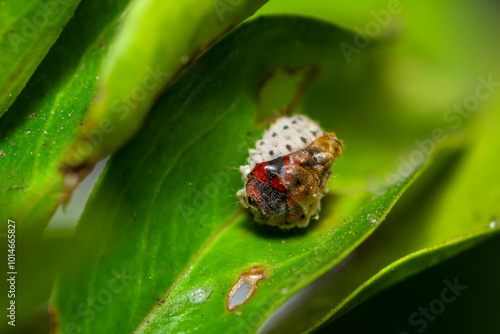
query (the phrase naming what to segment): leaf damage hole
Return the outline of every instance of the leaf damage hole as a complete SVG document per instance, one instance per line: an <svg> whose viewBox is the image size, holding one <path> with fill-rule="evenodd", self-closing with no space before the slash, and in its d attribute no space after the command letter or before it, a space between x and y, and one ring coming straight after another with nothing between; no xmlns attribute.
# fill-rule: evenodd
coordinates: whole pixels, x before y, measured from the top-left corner
<svg viewBox="0 0 500 334"><path fill-rule="evenodd" d="M271 122L279 116L288 115L301 103L309 87L314 81L319 73L319 68L316 64L312 66L298 67L293 68L284 66L278 67L265 74L261 80L258 87L258 98L259 100L255 122L256 125L263 125Z"/></svg>
<svg viewBox="0 0 500 334"><path fill-rule="evenodd" d="M80 183L94 168L96 164L94 163L90 163L88 164L84 164L77 167L61 166L60 171L63 175L63 192L61 196L61 201L64 206L68 203L72 196L73 192Z"/></svg>
<svg viewBox="0 0 500 334"><path fill-rule="evenodd" d="M229 312L234 310L249 300L252 295L254 294L257 289L257 283L261 280L266 278L265 271L261 268L257 267L253 267L248 271L240 275L238 281L234 284L229 292L227 299L227 308Z"/></svg>
<svg viewBox="0 0 500 334"><path fill-rule="evenodd" d="M246 283L240 287L234 294L232 298L229 302L228 309L231 310L244 303L247 298L247 296L249 289L249 285Z"/></svg>

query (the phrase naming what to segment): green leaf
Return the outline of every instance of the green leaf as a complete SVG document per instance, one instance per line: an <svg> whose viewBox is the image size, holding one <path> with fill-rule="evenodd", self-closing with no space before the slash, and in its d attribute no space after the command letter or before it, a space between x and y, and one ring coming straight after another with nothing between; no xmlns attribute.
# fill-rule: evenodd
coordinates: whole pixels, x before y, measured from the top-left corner
<svg viewBox="0 0 500 334"><path fill-rule="evenodd" d="M126 9L127 1L87 1L79 7L73 18L8 113L0 119L0 152L0 204L0 217L14 219L18 224L19 232L41 233L59 204L65 200L84 171L73 171L65 176L59 165L60 155L76 137L85 118L86 109L92 104L96 88L97 72L120 19Z"/></svg>
<svg viewBox="0 0 500 334"><path fill-rule="evenodd" d="M337 318L374 294L414 274L493 236L499 232L498 217L500 210L500 190L494 181L500 177L500 173L492 161L500 160L498 131L500 131L500 114L497 109L500 104L500 95L496 93L484 102L464 140L454 142L453 137L448 137L447 146L461 145L462 154L455 149L441 154L440 158L433 162L432 167L406 194L390 214L387 221L370 240L358 249L355 257L348 264L349 269L332 279L322 279L320 285L321 295L310 292L310 298L305 298L300 302L301 308L290 311L287 316L272 324L275 331L284 333L291 329L311 331L327 320Z"/></svg>
<svg viewBox="0 0 500 334"><path fill-rule="evenodd" d="M204 0L187 0L180 2L157 0L133 2L99 76L104 82L98 93L95 103L89 110L89 116L77 140L64 155L62 163L71 167L75 167L94 162L106 154L115 151L131 138L139 129L158 94L173 80L199 55L224 34L249 16L268 0L247 0L235 2Z"/></svg>
<svg viewBox="0 0 500 334"><path fill-rule="evenodd" d="M410 333L424 330L428 333L496 333L500 331L500 324L496 321L497 313L497 302L500 297L500 288L497 283L500 272L497 262L500 251L500 234L462 253L461 254L398 284L372 298L341 318L316 333L330 333L334 331L338 333L363 333L367 332L380 333L404 333L403 329ZM428 321L421 312L421 308L433 309L429 313L434 321ZM449 285L456 285L455 281L461 286L450 294ZM441 313L439 299L444 303L445 310ZM363 323L357 320L363 317Z"/></svg>
<svg viewBox="0 0 500 334"><path fill-rule="evenodd" d="M77 237L94 243L84 257L62 275L56 286L52 299L56 322L61 332L78 330L84 333L105 332L177 332L189 330L208 332L234 330L255 331L273 311L293 294L339 262L372 233L407 187L421 171L420 163L398 178L394 184L387 184L385 179L409 137L390 147L385 141L398 134L398 128L389 120L372 115L393 102L380 98L379 92L383 54L377 47L361 56L361 61L348 67L338 46L341 41L352 38L352 34L324 23L296 18L258 19L242 26L201 57L158 102L142 130L133 141L112 157L92 195L77 230ZM300 76L312 68L319 69L316 81L305 86L292 79L290 89L299 89L294 95L306 95L302 108L326 128L334 130L346 142L345 158L338 161L333 169L337 176L330 184L330 193L323 201L324 209L319 220L304 230L287 231L256 225L248 214L240 209L235 198L236 191L241 185L241 177L234 167L244 163L250 147L263 131L261 107L274 108L266 86L273 83L273 75L279 70L279 83L285 68ZM259 288L246 303L233 311L227 311L227 295L242 274L250 280L252 272ZM367 127L357 121L361 116L371 121L370 126L388 135L381 139L366 133ZM296 100L287 93L279 95L277 108L290 101L298 108ZM205 303L195 304L189 300L193 293L209 297ZM346 112L342 107L356 105L356 112ZM373 163L360 165L360 156ZM327 98L331 103L315 104ZM258 104L265 96L266 104ZM362 106L377 106L369 110Z"/></svg>
<svg viewBox="0 0 500 334"><path fill-rule="evenodd" d="M376 9L382 9L387 8L388 2L384 0L362 0L354 2L348 1L340 1L318 0L314 1L313 3L299 0L273 0L258 10L256 14L263 15L296 15L305 16L330 22L343 27L352 28L355 26L360 26L373 19L370 12ZM401 1L398 7L404 2Z"/></svg>
<svg viewBox="0 0 500 334"><path fill-rule="evenodd" d="M53 0L36 1L32 0L24 0L20 1L5 1L0 3L0 117L14 101L58 37L65 25L72 15L80 0L61 1Z"/></svg>
<svg viewBox="0 0 500 334"><path fill-rule="evenodd" d="M397 283L421 271L431 267L448 259L465 250L492 237L500 231L498 228L492 231L484 230L477 233L447 242L438 246L424 249L406 256L384 268L375 275L361 285L326 315L314 324L307 332L314 332L317 326L328 320L333 320L348 312L365 300L388 287Z"/></svg>

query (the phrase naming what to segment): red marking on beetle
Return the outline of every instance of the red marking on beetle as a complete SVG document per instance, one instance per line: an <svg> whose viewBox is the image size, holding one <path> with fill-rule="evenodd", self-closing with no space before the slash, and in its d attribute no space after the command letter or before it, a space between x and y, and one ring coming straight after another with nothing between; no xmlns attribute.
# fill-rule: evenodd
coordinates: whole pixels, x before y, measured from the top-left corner
<svg viewBox="0 0 500 334"><path fill-rule="evenodd" d="M269 184L273 187L279 191L284 192L286 189L281 180L281 178L276 178L272 180L271 180Z"/></svg>
<svg viewBox="0 0 500 334"><path fill-rule="evenodd" d="M266 176L266 167L269 166L269 162L264 162L262 163L256 164L254 168L251 173L255 178L262 182L270 185L277 190L282 192L287 191L282 181L281 177L277 177L271 180ZM282 157L284 161L283 166L294 164L293 158L292 160L289 155Z"/></svg>
<svg viewBox="0 0 500 334"><path fill-rule="evenodd" d="M260 198L262 194L260 190L252 183L249 183L247 188L247 192L248 196L258 199Z"/></svg>
<svg viewBox="0 0 500 334"><path fill-rule="evenodd" d="M268 162L262 162L264 163L257 164L252 171L252 173L255 177L256 178L262 182L267 183L269 183L269 181L266 175L265 167L268 166Z"/></svg>

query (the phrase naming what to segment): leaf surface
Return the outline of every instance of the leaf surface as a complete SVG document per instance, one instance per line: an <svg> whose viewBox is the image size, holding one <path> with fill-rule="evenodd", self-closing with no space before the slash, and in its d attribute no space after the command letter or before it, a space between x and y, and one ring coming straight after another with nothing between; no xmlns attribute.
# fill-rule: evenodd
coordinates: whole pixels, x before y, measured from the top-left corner
<svg viewBox="0 0 500 334"><path fill-rule="evenodd" d="M353 35L327 24L305 19L283 17L257 20L242 26L201 57L157 103L145 126L135 139L112 157L89 201L77 231L77 237L94 243L87 255L61 276L53 295L54 317L62 333L77 328L80 332L113 331L117 333L136 331L140 333L194 331L255 331L275 309L293 294L339 262L373 232L403 192L419 173L425 160L391 183L385 180L400 152L398 144L384 151L387 138L374 139L366 146L366 128L355 122L362 115L377 121L370 111L359 108L359 114L343 110L344 105L377 104L382 109L392 104L390 100L379 101L376 89L383 63L378 52L367 52L356 66L347 67L338 43ZM235 168L247 159L247 151L264 129L259 101L276 71L305 75L311 67L319 69L316 79L305 87L291 79L291 86L305 99L301 110L328 88L331 103L307 112L326 128L334 130L346 143L345 156L333 167L338 176L331 181L330 194L324 198L321 218L304 230L283 231L265 226L256 226L251 217L238 206L235 194L241 183L241 177ZM241 275L266 277L255 283L258 289L246 303L232 311L228 311L228 294ZM388 137L397 135L397 126L379 119L377 124L386 131ZM356 154L361 154L377 163L360 166ZM281 106L290 94L284 94L277 101ZM208 297L205 303L197 303L196 296ZM272 108L272 103L266 95L266 108ZM359 86L360 79L368 80L367 86Z"/></svg>
<svg viewBox="0 0 500 334"><path fill-rule="evenodd" d="M0 217L15 220L21 233L28 232L40 235L59 204L64 201L72 188L81 176L77 171L68 175L66 179L59 163L60 156L76 136L86 116L86 110L92 104L98 80L97 72L112 37L128 1L89 1L79 7L75 15L17 100L6 115L0 119L0 152L0 204Z"/></svg>
<svg viewBox="0 0 500 334"><path fill-rule="evenodd" d="M442 149L439 159L435 159L430 169L408 192L389 215L388 220L369 240L358 249L354 257L344 264L345 270L341 273L326 275L319 280L316 288L312 288L307 297L298 302L302 307L289 310L288 314L268 327L269 332L284 333L292 328L306 330L315 318L315 324L306 331L312 331L327 320L334 320L374 294L418 272L445 260L474 245L498 234L498 212L500 212L500 192L496 183L490 181L498 179L500 172L491 162L500 159L498 149L500 142L497 135L500 122L498 110L500 95L495 92L484 104L463 138L459 141L450 136L445 143L448 148Z"/></svg>
<svg viewBox="0 0 500 334"><path fill-rule="evenodd" d="M58 37L65 25L71 17L80 0L73 0L60 2L56 0L39 1L31 0L23 0L21 1L8 1L0 3L0 116L5 113L16 98Z"/></svg>
<svg viewBox="0 0 500 334"><path fill-rule="evenodd" d="M131 138L142 125L149 110L159 94L199 55L222 36L249 16L268 0L245 0L236 2L204 0L166 1L160 0L134 1L116 39L111 48L110 54L99 75L103 82L97 95L95 103L90 109L88 118L80 132L79 138L67 151L63 157L62 164L72 167L76 167L97 161L105 154L115 151Z"/></svg>

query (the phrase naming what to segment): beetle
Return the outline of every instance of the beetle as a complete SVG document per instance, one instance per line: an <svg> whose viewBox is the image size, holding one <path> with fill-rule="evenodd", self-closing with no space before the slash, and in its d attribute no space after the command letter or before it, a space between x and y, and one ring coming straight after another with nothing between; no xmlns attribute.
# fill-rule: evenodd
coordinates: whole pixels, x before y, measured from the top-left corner
<svg viewBox="0 0 500 334"><path fill-rule="evenodd" d="M256 148L249 150L248 164L240 167L244 183L244 187L238 191L237 195L242 205L251 211L255 219L259 223L277 226L286 229L294 227L306 227L311 218L318 215L320 208L320 200L328 190L326 186L331 174L331 168L336 158L342 155L343 142L336 137L335 133L323 131L318 124L304 115L295 115L290 117L279 118L263 135L262 139L256 142Z"/></svg>

